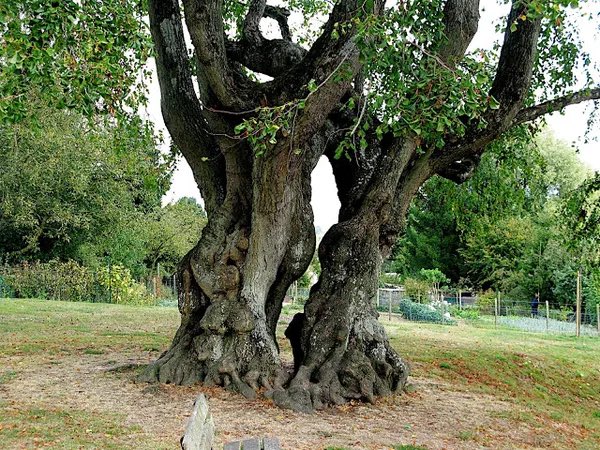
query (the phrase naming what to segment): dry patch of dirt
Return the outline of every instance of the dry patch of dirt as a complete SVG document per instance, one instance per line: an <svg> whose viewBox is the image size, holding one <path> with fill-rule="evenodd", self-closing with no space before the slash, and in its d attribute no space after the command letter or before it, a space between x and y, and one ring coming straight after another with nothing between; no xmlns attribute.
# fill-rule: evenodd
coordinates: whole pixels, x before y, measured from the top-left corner
<svg viewBox="0 0 600 450"><path fill-rule="evenodd" d="M113 354L42 357L34 361L17 356L3 359L3 368L16 373L10 380L0 385L0 397L15 407L51 407L59 404L64 409L82 410L92 413L118 413L126 417L126 425L138 425L143 436L153 436L153 440L165 447L176 449L196 395L201 392L207 394L216 425L219 443L255 436L278 436L284 449L322 449L328 447L339 447L355 449L388 449L397 444L411 444L430 449L523 448L568 448L573 444L564 437L578 432L558 423L533 424L512 419L517 406L490 396L472 393L456 385L420 378L412 378L409 393L384 399L374 404L357 404L321 411L311 416L278 409L265 399L250 401L220 388L186 387L140 384L134 383L135 367L149 362L157 356L154 351L141 360L130 354Z"/></svg>

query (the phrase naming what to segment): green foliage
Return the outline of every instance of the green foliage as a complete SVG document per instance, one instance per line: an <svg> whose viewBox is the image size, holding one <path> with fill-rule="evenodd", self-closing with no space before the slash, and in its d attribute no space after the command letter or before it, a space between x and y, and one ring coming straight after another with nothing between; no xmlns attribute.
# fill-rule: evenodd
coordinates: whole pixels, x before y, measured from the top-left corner
<svg viewBox="0 0 600 450"><path fill-rule="evenodd" d="M436 50L446 42L443 24L443 1L420 0L393 5L385 14L378 17L370 16L354 20L357 30L357 39L368 80L368 90L363 101L380 120L375 130L379 138L389 131L397 136L409 133L418 136L425 145L441 148L445 145L445 136L449 130L461 137L468 119L480 120L483 112L499 106L496 100L486 94L491 84L490 55L480 50L472 55L468 55L460 61L444 62L436 54ZM371 127L370 122L359 123L363 118L359 115L354 129L340 146L339 152L350 149L355 151L364 150L364 131ZM338 24L342 32L343 24Z"/></svg>
<svg viewBox="0 0 600 450"><path fill-rule="evenodd" d="M478 294L476 304L477 308L484 314L489 314L494 312L495 305L496 293L491 290L487 290Z"/></svg>
<svg viewBox="0 0 600 450"><path fill-rule="evenodd" d="M403 317L408 320L422 322L449 324L456 324L453 320L446 318L443 313L439 311L430 305L417 303L407 299L402 299L399 304L399 309Z"/></svg>
<svg viewBox="0 0 600 450"><path fill-rule="evenodd" d="M128 111L136 111L138 106L145 101L145 74L143 67L151 48L148 30L142 19L144 12L141 8L143 4L136 0L106 0L102 2L66 0L48 2L41 0L4 0L0 5L0 123L7 121L14 122L38 112L29 108L27 98L33 91L41 93L45 101L58 108L73 108L87 115L99 112L132 116Z"/></svg>
<svg viewBox="0 0 600 450"><path fill-rule="evenodd" d="M31 100L28 107L36 110L37 118L0 126L0 227L3 231L0 235L0 253L4 260L15 262L24 260L75 259L95 266L108 253L114 261L126 265L139 273L143 268L144 245L139 226L148 213L160 205L160 199L169 186L172 160L164 159L157 148L151 130L139 119L118 122L98 120L93 126L77 112L49 108L40 100Z"/></svg>
<svg viewBox="0 0 600 450"><path fill-rule="evenodd" d="M109 293L109 302L119 304L142 305L153 305L155 302L154 298L149 294L144 286L136 282L127 268L119 265L108 265L100 268L97 273L97 279L99 284L105 291Z"/></svg>
<svg viewBox="0 0 600 450"><path fill-rule="evenodd" d="M428 293L430 288L430 284L428 282L418 278L406 277L403 282L405 292L407 296L413 299L417 299L420 301L427 298Z"/></svg>
<svg viewBox="0 0 600 450"><path fill-rule="evenodd" d="M558 306L572 304L574 296L574 275L578 261L571 252L573 233L563 223L573 223L572 217L565 213L565 204L572 203L568 209L573 212L579 208L583 199L589 203L592 189L583 192L588 171L578 159L573 149L546 133L539 133L533 142L527 143L529 132L524 129L517 129L492 146L483 156L480 165L471 179L460 186L441 178L432 179L420 190L409 211L407 233L399 240L391 266L408 274L417 275L422 268L438 267L455 282L462 280L474 288L499 290L512 299L527 300L536 292ZM588 240L586 258L588 264L594 262L590 255L593 247Z"/></svg>
<svg viewBox="0 0 600 450"><path fill-rule="evenodd" d="M181 260L196 244L207 221L204 209L193 198L185 197L172 204L168 204L161 208L156 210L142 222L143 229L141 233L144 238L144 259L146 267L155 270L158 264L169 273L173 273Z"/></svg>
<svg viewBox="0 0 600 450"><path fill-rule="evenodd" d="M85 268L73 261L63 262L52 261L45 263L24 263L16 267L2 269L4 281L15 297L26 298L41 298L71 301L91 301L94 297L94 283L93 274Z"/></svg>
<svg viewBox="0 0 600 450"><path fill-rule="evenodd" d="M441 284L448 283L450 280L443 272L438 269L421 269L419 273L420 277L425 281L438 288Z"/></svg>
<svg viewBox="0 0 600 450"><path fill-rule="evenodd" d="M0 268L0 272L4 281L10 290L11 294L18 298L36 298L77 302L88 301L98 301L124 304L147 305L154 304L154 300L146 290L144 286L136 282L128 269L118 265L106 265L94 271L74 261L68 261L62 262L53 260L45 263L37 262L29 263L25 262L16 266Z"/></svg>
<svg viewBox="0 0 600 450"><path fill-rule="evenodd" d="M585 300L584 311L584 315L589 323L593 325L597 325L597 307L600 303L600 269L595 268L589 275L584 278L583 289L583 296Z"/></svg>
<svg viewBox="0 0 600 450"><path fill-rule="evenodd" d="M450 306L449 311L452 317L462 318L468 320L476 320L480 318L480 313L478 308L460 308L456 306Z"/></svg>

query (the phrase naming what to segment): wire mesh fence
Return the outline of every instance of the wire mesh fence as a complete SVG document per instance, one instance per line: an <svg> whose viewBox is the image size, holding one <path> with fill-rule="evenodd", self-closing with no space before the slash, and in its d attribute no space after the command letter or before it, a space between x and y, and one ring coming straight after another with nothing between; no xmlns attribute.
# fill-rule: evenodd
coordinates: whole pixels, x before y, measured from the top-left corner
<svg viewBox="0 0 600 450"><path fill-rule="evenodd" d="M506 298L499 295L489 294L477 296L473 293L461 291L409 294L403 287L386 287L378 290L372 304L381 314L383 319L399 318L411 321L453 325L462 320L492 323L497 327L505 327L530 332L566 334L589 336L600 336L600 305L581 299L579 306L558 306L535 298L528 300ZM20 297L25 298L41 298L68 301L83 301L146 305L177 306L177 283L173 274L157 273L135 280L124 267L109 264L94 271L74 262L50 262L45 263L27 263L16 266L0 266L0 298ZM291 304L303 305L309 297L310 288L294 283L288 290L285 301Z"/></svg>
<svg viewBox="0 0 600 450"><path fill-rule="evenodd" d="M408 295L402 288L394 289L379 289L375 304L376 308L390 319L395 314L406 320L445 324L454 324L461 320L478 321L492 323L497 327L505 327L530 332L566 334L589 336L600 336L600 304L582 301L579 306L565 306L559 307L536 298L529 300L515 300L495 295L486 295L478 297L472 293L446 292L436 296L430 295L424 298L420 295Z"/></svg>

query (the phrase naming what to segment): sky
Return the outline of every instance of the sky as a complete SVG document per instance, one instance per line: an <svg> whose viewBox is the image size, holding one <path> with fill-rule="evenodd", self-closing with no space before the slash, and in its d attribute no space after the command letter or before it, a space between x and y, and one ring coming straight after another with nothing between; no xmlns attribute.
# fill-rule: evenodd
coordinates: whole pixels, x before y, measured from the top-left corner
<svg viewBox="0 0 600 450"><path fill-rule="evenodd" d="M585 138L589 113L589 105L575 105L566 108L564 114L556 113L547 118L548 125L556 137L574 146L578 151L580 159L593 170L600 171L600 143L592 140L586 143ZM312 175L312 186L313 190L312 201L315 225L324 232L337 221L339 202L336 195L336 188L331 168L325 157L322 157ZM163 203L173 202L182 197L193 197L201 201L200 195L189 166L182 157L178 162L173 178L172 186L163 199ZM473 48L489 48L496 37L493 24L496 18L506 16L507 5L498 5L493 2L484 1L485 6L481 8L481 19L478 32L471 46ZM168 137L160 111L160 91L155 75L151 80L149 102L146 113L159 129L164 130L164 134ZM598 37L598 31L592 22L581 22L583 30L582 34L587 51L591 53L593 61L600 61L600 50L594 45ZM591 131L590 137L600 138L600 129ZM150 68L155 73L154 67Z"/></svg>

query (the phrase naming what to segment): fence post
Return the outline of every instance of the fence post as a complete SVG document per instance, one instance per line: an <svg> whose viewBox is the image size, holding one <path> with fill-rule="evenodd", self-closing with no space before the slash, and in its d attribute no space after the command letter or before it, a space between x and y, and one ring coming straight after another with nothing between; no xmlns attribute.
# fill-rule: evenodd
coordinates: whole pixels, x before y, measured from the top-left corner
<svg viewBox="0 0 600 450"><path fill-rule="evenodd" d="M380 306L380 295L379 288L378 286L376 293L376 306L378 310Z"/></svg>
<svg viewBox="0 0 600 450"><path fill-rule="evenodd" d="M156 285L157 289L156 296L158 298L162 296L162 280L160 267L160 263L158 261L157 265L157 269L156 280L157 278Z"/></svg>
<svg viewBox="0 0 600 450"><path fill-rule="evenodd" d="M578 270L577 274L576 297L576 336L578 337L580 336L581 318L581 270Z"/></svg>
<svg viewBox="0 0 600 450"><path fill-rule="evenodd" d="M498 291L497 295L498 301L497 310L497 314L498 316L502 315L501 312L501 291Z"/></svg>
<svg viewBox="0 0 600 450"><path fill-rule="evenodd" d="M498 293L495 298L494 311L494 322L495 328L497 328L497 324L498 308Z"/></svg>
<svg viewBox="0 0 600 450"><path fill-rule="evenodd" d="M390 294L388 297L388 319L391 323L392 317L392 297Z"/></svg>
<svg viewBox="0 0 600 450"><path fill-rule="evenodd" d="M176 300L178 300L178 295L176 281L176 277L174 274L172 277L173 289L174 295Z"/></svg>
<svg viewBox="0 0 600 450"><path fill-rule="evenodd" d="M546 331L548 334L549 328L549 304L548 300L545 301L546 311Z"/></svg>
<svg viewBox="0 0 600 450"><path fill-rule="evenodd" d="M596 304L597 322L597 328L599 334L600 332L600 303L598 303Z"/></svg>
<svg viewBox="0 0 600 450"><path fill-rule="evenodd" d="M462 290L459 289L458 293L458 297L459 309L462 309Z"/></svg>

